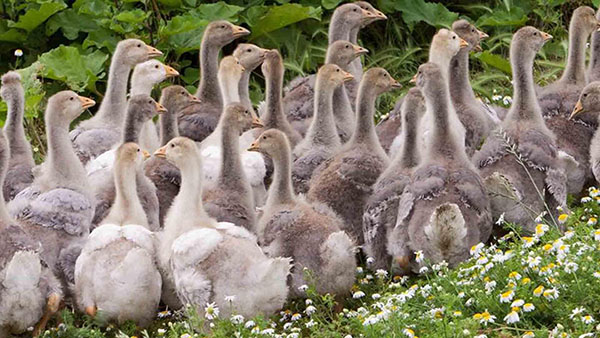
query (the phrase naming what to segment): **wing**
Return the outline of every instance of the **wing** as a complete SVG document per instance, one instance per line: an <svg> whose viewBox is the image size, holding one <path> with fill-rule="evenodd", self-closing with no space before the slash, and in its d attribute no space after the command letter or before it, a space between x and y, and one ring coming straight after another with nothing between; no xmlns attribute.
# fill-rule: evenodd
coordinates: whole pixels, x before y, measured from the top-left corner
<svg viewBox="0 0 600 338"><path fill-rule="evenodd" d="M77 128L70 133L70 135L76 154L85 165L90 160L109 150L120 142L121 135L117 130L100 128L86 130L82 130L82 128Z"/></svg>
<svg viewBox="0 0 600 338"><path fill-rule="evenodd" d="M400 199L398 207L398 215L396 221L395 227L404 222L404 221L409 215L416 201L422 199L430 199L439 195L443 190L449 174L443 166L431 165L416 170L409 184L406 188Z"/></svg>
<svg viewBox="0 0 600 338"><path fill-rule="evenodd" d="M461 198L461 201L465 203L469 207L473 207L479 213L485 212L489 210L489 200L482 181L477 173L465 168L456 171L451 174L451 181L455 182L454 187Z"/></svg>
<svg viewBox="0 0 600 338"><path fill-rule="evenodd" d="M20 164L9 168L6 174L3 188L4 196L9 201L13 199L18 193L26 188L32 184L34 177L32 172L32 168L28 165L24 164Z"/></svg>
<svg viewBox="0 0 600 338"><path fill-rule="evenodd" d="M300 211L296 210L282 210L272 215L270 219L266 223L263 230L261 245L264 246L268 246L274 241L281 237L281 234L286 232L289 228L293 226L296 220L301 216Z"/></svg>
<svg viewBox="0 0 600 338"><path fill-rule="evenodd" d="M202 104L200 105L193 105L181 110L178 115L178 127L180 136L188 137L197 142L200 142L214 131L218 123L219 117L221 113L219 108L206 104Z"/></svg>
<svg viewBox="0 0 600 338"><path fill-rule="evenodd" d="M67 283L73 285L75 282L75 270L76 262L82 251L84 245L84 241L79 241L81 242L76 242L61 250L58 260L58 267Z"/></svg>
<svg viewBox="0 0 600 338"><path fill-rule="evenodd" d="M115 161L116 155L116 149L114 148L103 153L87 162L85 166L86 172L90 175L99 170L107 169L112 170Z"/></svg>
<svg viewBox="0 0 600 338"><path fill-rule="evenodd" d="M303 156L295 160L293 164L292 176L292 180L296 193L306 193L308 190L310 180L316 168L327 159L330 157L330 154L322 149L315 149L310 151Z"/></svg>
<svg viewBox="0 0 600 338"><path fill-rule="evenodd" d="M289 120L292 121L303 120L309 117L313 116L314 111L313 102L315 78L315 75L310 76L291 81L287 88L283 101L284 111Z"/></svg>
<svg viewBox="0 0 600 338"><path fill-rule="evenodd" d="M542 171L547 169L547 168L556 166L557 148L552 139L547 135L535 129L530 129L524 132L523 132L519 139L518 146L518 151L526 160L529 166Z"/></svg>
<svg viewBox="0 0 600 338"><path fill-rule="evenodd" d="M359 154L351 153L350 154L342 158L340 165L336 171L341 179L350 181L360 189L366 191L371 191L373 185L386 167L386 163L376 156L374 155L370 156L363 153Z"/></svg>
<svg viewBox="0 0 600 338"><path fill-rule="evenodd" d="M501 135L503 133L502 129L496 129L488 136L480 150L476 151L472 157L472 161L476 167L480 169L490 165L496 162L502 158L506 153L506 149L507 145L505 141Z"/></svg>
<svg viewBox="0 0 600 338"><path fill-rule="evenodd" d="M547 187L549 192L560 206L566 206L567 200L567 177L562 169L553 168L549 168L546 174L545 183Z"/></svg>

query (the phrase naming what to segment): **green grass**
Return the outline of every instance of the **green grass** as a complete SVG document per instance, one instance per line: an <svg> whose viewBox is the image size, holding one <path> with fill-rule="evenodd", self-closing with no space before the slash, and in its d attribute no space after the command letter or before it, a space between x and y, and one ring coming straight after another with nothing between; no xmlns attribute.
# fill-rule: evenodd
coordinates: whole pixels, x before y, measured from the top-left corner
<svg viewBox="0 0 600 338"><path fill-rule="evenodd" d="M421 276L406 277L390 276L384 271L371 271L366 267L358 268L356 284L345 302L343 311L336 314L334 300L330 295L319 296L309 287L306 291L308 299L289 302L282 312L272 318L217 318L212 320L200 318L192 313L162 313L150 328L140 332L134 325L101 327L88 318L67 310L61 312L62 324L50 326L43 337L205 337L251 337L266 336L289 337L407 337L470 337L485 335L489 337L521 337L530 332L536 337L583 337L600 332L600 296L600 232L597 220L600 213L600 191L590 187L589 195L574 204L569 215L562 216L567 230L563 234L553 226L540 223L537 237L522 237L512 224L500 224L509 232L504 237L494 240L492 245L481 245L472 249L472 258L455 269L449 269L442 264L430 265L425 257ZM513 323L506 322L512 310L518 315L518 321ZM525 304L532 304L534 309L529 312L525 311ZM508 298L507 302L500 301L502 293Z"/></svg>

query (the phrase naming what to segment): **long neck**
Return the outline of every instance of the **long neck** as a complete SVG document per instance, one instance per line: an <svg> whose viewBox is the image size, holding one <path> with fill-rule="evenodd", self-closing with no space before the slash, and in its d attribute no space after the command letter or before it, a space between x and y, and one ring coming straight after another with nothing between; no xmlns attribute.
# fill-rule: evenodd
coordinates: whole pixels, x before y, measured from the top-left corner
<svg viewBox="0 0 600 338"><path fill-rule="evenodd" d="M361 80L363 72L362 61L360 57L359 57L350 62L349 69L350 72L354 77L353 81L359 82ZM351 29L349 33L349 41L354 44L357 44L358 40L358 34L360 30L359 26Z"/></svg>
<svg viewBox="0 0 600 338"><path fill-rule="evenodd" d="M591 55L589 65L589 73L590 81L595 81L600 79L600 32L595 31L592 33L591 44Z"/></svg>
<svg viewBox="0 0 600 338"><path fill-rule="evenodd" d="M0 189L0 231L8 225L12 223L12 220L8 212L3 193L3 189ZM4 185L8 163L8 156L4 155L0 160L0 176L0 186ZM8 143L4 143L4 147L8 147ZM8 152L8 148L3 151Z"/></svg>
<svg viewBox="0 0 600 338"><path fill-rule="evenodd" d="M201 76L198 90L195 95L204 102L211 102L216 103L222 108L223 101L218 83L218 60L219 48L209 43L209 39L204 38L201 45L200 58Z"/></svg>
<svg viewBox="0 0 600 338"><path fill-rule="evenodd" d="M33 157L30 145L26 138L25 130L23 125L24 107L24 96L19 93L19 95L15 95L12 99L7 101L8 111L7 118L4 129L8 142L11 162L17 158L21 161L26 161L30 166L34 165Z"/></svg>
<svg viewBox="0 0 600 338"><path fill-rule="evenodd" d="M507 118L513 120L534 120L543 121L540 108L536 97L532 69L535 55L525 55L516 51L511 54L513 83L514 87L513 102Z"/></svg>
<svg viewBox="0 0 600 338"><path fill-rule="evenodd" d="M334 42L340 40L349 40L349 34L353 27L351 26L350 22L346 20L341 16L335 13L329 26L328 37L329 37L328 44L330 45Z"/></svg>
<svg viewBox="0 0 600 338"><path fill-rule="evenodd" d="M420 152L417 145L418 135L418 127L416 122L409 119L405 116L402 126L403 130L403 141L401 151L399 155L402 168L411 168L415 167L419 164L421 159ZM408 112L404 114L413 114L416 112Z"/></svg>
<svg viewBox="0 0 600 338"><path fill-rule="evenodd" d="M130 95L132 96L140 94L149 95L151 94L153 87L156 83L149 81L143 76L139 75L134 72L132 76L131 81Z"/></svg>
<svg viewBox="0 0 600 338"><path fill-rule="evenodd" d="M466 158L464 146L460 144L452 127L451 122L450 114L455 114L451 104L447 84L442 79L437 89L429 89L434 91L425 96L429 97L426 102L428 113L432 114L433 120L432 132L430 138L430 144L428 148L428 160L434 160L444 158L452 159L461 155Z"/></svg>
<svg viewBox="0 0 600 338"><path fill-rule="evenodd" d="M240 102L250 109L253 109L252 104L249 97L249 84L251 73L251 72L247 70L245 71L244 71L238 85L238 90Z"/></svg>
<svg viewBox="0 0 600 338"><path fill-rule="evenodd" d="M561 78L561 82L580 85L584 86L586 82L585 73L585 52L588 35L577 25L577 21L572 19L570 24L569 33L569 47L567 63L565 70Z"/></svg>
<svg viewBox="0 0 600 338"><path fill-rule="evenodd" d="M185 212L190 214L190 217L199 218L206 218L207 215L203 207L202 198L202 166L199 158L199 154L195 154L183 164L179 166L181 174L181 188L172 205L177 205L178 209L176 210L185 210Z"/></svg>
<svg viewBox="0 0 600 338"><path fill-rule="evenodd" d="M440 52L435 49L437 48L431 48L429 54L429 62L432 62L438 65L441 71L441 73L447 80L449 77L449 70L451 59L452 58L448 57L447 53Z"/></svg>
<svg viewBox="0 0 600 338"><path fill-rule="evenodd" d="M450 95L452 100L455 104L460 103L472 102L476 99L470 84L469 75L469 51L467 48L463 48L452 58L449 73L449 79L451 84L450 89Z"/></svg>
<svg viewBox="0 0 600 338"><path fill-rule="evenodd" d="M357 118L355 130L350 141L347 143L354 145L363 144L367 144L371 147L379 149L385 153L378 140L375 130L373 115L374 117L376 99L377 95L373 87L371 87L363 82L360 86L357 98Z"/></svg>
<svg viewBox="0 0 600 338"><path fill-rule="evenodd" d="M266 83L266 111L261 118L262 119L266 130L278 126L280 121L285 118L283 111L282 92L283 76L284 76L283 72L276 72L274 74L269 73Z"/></svg>
<svg viewBox="0 0 600 338"><path fill-rule="evenodd" d="M221 135L222 157L222 164L220 169L219 182L222 185L242 187L245 180L245 174L242 166L239 145L239 130L229 123L223 123Z"/></svg>
<svg viewBox="0 0 600 338"><path fill-rule="evenodd" d="M235 76L227 74L223 74L219 82L223 99L223 104L225 105L229 104L233 102L239 102L240 98L238 90L239 84L239 80Z"/></svg>
<svg viewBox="0 0 600 338"><path fill-rule="evenodd" d="M165 145L172 139L179 136L177 121L177 117L175 113L168 110L168 111L160 115L159 119L160 131L160 139L161 147Z"/></svg>
<svg viewBox="0 0 600 338"><path fill-rule="evenodd" d="M318 78L315 88L314 107L314 116L306 135L306 139L310 141L312 145L318 146L333 147L341 145L341 142L336 127L333 114L333 93L334 89L326 85Z"/></svg>
<svg viewBox="0 0 600 338"><path fill-rule="evenodd" d="M112 212L118 213L122 219L135 224L143 225L147 224L147 220L137 192L136 183L136 170L135 166L116 163L114 179L116 195Z"/></svg>
<svg viewBox="0 0 600 338"><path fill-rule="evenodd" d="M136 117L136 113L129 111L127 115L123 130L122 139L122 143L129 143L127 142L139 143L139 139L142 128L145 121L141 121Z"/></svg>
<svg viewBox="0 0 600 338"><path fill-rule="evenodd" d="M47 113L46 116L46 124L48 151L47 159L44 165L45 173L49 173L54 176L52 182L58 186L64 185L71 185L86 182L87 176L84 167L76 155L69 137L68 122L62 121L57 117ZM82 186L79 188L83 189L87 187Z"/></svg>
<svg viewBox="0 0 600 338"><path fill-rule="evenodd" d="M333 112L335 119L337 123L344 123L349 124L353 126L355 119L355 115L348 95L344 84L334 90L332 101L334 106Z"/></svg>
<svg viewBox="0 0 600 338"><path fill-rule="evenodd" d="M126 111L127 99L127 87L131 70L131 66L124 63L120 51L117 49L111 60L107 87L105 95L101 103L98 111L96 115L99 119L103 120L112 125L121 125Z"/></svg>
<svg viewBox="0 0 600 338"><path fill-rule="evenodd" d="M295 196L291 179L291 153L288 145L278 148L278 153L273 158L274 171L272 183L269 189L267 200L265 206L269 208L277 205L293 203L295 200Z"/></svg>

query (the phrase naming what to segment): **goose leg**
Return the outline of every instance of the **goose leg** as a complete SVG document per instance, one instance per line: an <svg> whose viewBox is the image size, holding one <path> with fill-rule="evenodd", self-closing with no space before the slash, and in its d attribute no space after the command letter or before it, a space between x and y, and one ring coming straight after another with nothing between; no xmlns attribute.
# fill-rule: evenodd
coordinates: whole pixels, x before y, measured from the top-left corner
<svg viewBox="0 0 600 338"><path fill-rule="evenodd" d="M46 308L43 315L41 319L35 327L33 332L33 336L36 337L40 335L44 331L49 320L58 310L61 302L61 296L56 293L52 293L49 297L47 303Z"/></svg>

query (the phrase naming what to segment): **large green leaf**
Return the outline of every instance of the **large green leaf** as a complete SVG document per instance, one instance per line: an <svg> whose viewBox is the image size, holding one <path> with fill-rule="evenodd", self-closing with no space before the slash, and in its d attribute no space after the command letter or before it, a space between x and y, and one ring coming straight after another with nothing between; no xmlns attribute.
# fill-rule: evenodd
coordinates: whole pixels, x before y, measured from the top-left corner
<svg viewBox="0 0 600 338"><path fill-rule="evenodd" d="M492 13L487 14L480 17L477 21L477 26L507 26L518 27L524 25L527 21L527 15L522 8L512 6L508 11L503 9L501 10L497 9Z"/></svg>
<svg viewBox="0 0 600 338"><path fill-rule="evenodd" d="M434 3L426 2L423 0L389 0L387 6L392 7L397 11L402 12L402 17L405 23L412 29L417 22L424 22L435 27L444 27L449 28L458 17L458 14L450 11L441 3Z"/></svg>
<svg viewBox="0 0 600 338"><path fill-rule="evenodd" d="M91 46L94 46L98 48L107 48L112 54L116 48L117 43L122 39L112 31L108 29L103 28L99 28L90 32L86 38L83 43L83 48L87 48Z"/></svg>
<svg viewBox="0 0 600 338"><path fill-rule="evenodd" d="M260 36L295 23L308 19L312 19L321 20L322 10L320 7L303 6L298 4L285 4L280 6L272 6L265 15L260 18L251 28L252 32L250 39L254 39Z"/></svg>
<svg viewBox="0 0 600 338"><path fill-rule="evenodd" d="M222 1L210 4L203 4L197 7L195 10L191 11L192 15L200 19L211 21L218 20L228 20L233 22L237 22L237 15L245 8L238 6L230 5Z"/></svg>
<svg viewBox="0 0 600 338"><path fill-rule="evenodd" d="M330 10L338 6L342 0L322 0L322 2L321 3L324 8Z"/></svg>
<svg viewBox="0 0 600 338"><path fill-rule="evenodd" d="M73 5L73 9L75 9L81 14L86 14L97 17L106 16L110 16L112 12L111 10L112 4L107 0L77 0Z"/></svg>
<svg viewBox="0 0 600 338"><path fill-rule="evenodd" d="M71 40L75 40L78 36L79 32L91 32L96 30L99 28L91 16L84 14L78 14L74 9L68 9L51 17L46 24L46 35L49 36L55 33L59 29L61 29L65 37Z"/></svg>
<svg viewBox="0 0 600 338"><path fill-rule="evenodd" d="M140 23L147 19L150 14L150 12L145 12L140 9L136 9L134 10L121 12L114 18L117 20L123 22L135 24Z"/></svg>
<svg viewBox="0 0 600 338"><path fill-rule="evenodd" d="M13 42L23 42L27 39L27 34L22 30L8 27L8 22L0 20L0 41Z"/></svg>
<svg viewBox="0 0 600 338"><path fill-rule="evenodd" d="M484 63L502 71L507 74L512 75L510 62L505 58L496 54L492 54L487 51L477 54L475 57Z"/></svg>
<svg viewBox="0 0 600 338"><path fill-rule="evenodd" d="M68 87L76 91L82 91L86 88L92 90L95 88L95 83L99 78L103 76L104 64L109 57L98 49L90 54L82 55L76 47L61 46L41 55L38 60L44 67L42 73L45 77L66 83Z"/></svg>
<svg viewBox="0 0 600 338"><path fill-rule="evenodd" d="M28 8L24 15L20 16L16 23L9 23L9 27L23 29L29 32L36 28L50 17L56 13L62 10L67 7L64 3L60 2L48 2L40 5L39 8Z"/></svg>

